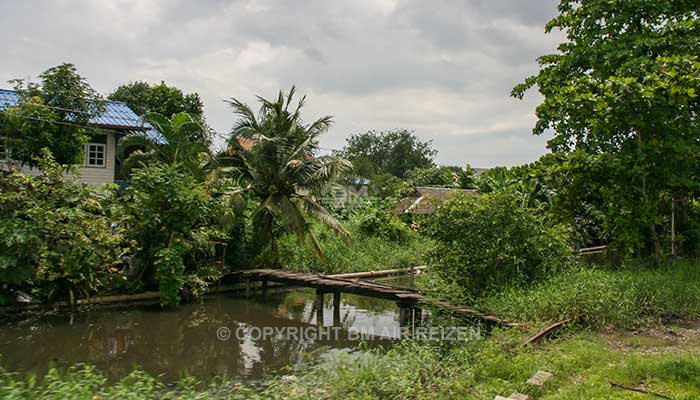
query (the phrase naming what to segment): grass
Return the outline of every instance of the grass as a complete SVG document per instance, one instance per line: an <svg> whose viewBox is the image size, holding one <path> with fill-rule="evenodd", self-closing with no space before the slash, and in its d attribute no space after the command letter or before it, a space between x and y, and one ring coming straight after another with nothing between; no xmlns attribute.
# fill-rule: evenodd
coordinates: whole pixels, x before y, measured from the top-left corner
<svg viewBox="0 0 700 400"><path fill-rule="evenodd" d="M482 298L479 302L479 308L489 311L505 319L536 322L557 321L572 318L584 326L598 329L611 324L626 327L647 323L688 319L700 319L700 266L695 262L681 260L665 268L646 269L636 268L607 269L582 266L544 281L531 287L509 288Z"/></svg>
<svg viewBox="0 0 700 400"><path fill-rule="evenodd" d="M363 235L349 225L351 240L349 245L344 242L336 235L323 226L315 225L314 230L324 251L324 260L320 260L314 251L310 243L300 245L295 237L287 236L280 243L280 257L285 269L307 272L340 273L358 272L399 268L404 268L425 264L433 245L431 240L410 232L406 240L399 242L380 237Z"/></svg>
<svg viewBox="0 0 700 400"><path fill-rule="evenodd" d="M553 400L584 399L641 399L642 395L612 387L610 381L667 395L675 399L697 399L700 394L700 347L683 351L650 353L644 349L633 352L612 351L610 345L594 334L588 333L575 334L534 349L519 349L516 344L524 337L510 333L497 333L494 337L477 344L456 346L447 350L434 349L430 344L406 343L383 354L359 361L343 361L334 369L317 367L292 384L287 383L273 387L273 392L282 398L297 399L493 399L496 395L507 396L516 391L529 395L533 399ZM555 375L541 388L526 385L527 379L538 370L545 370Z"/></svg>
<svg viewBox="0 0 700 400"><path fill-rule="evenodd" d="M165 385L157 379L141 371L137 370L117 382L111 382L92 366L78 365L66 370L51 369L44 377L26 376L4 372L0 376L0 398L7 400L154 400L203 400L207 399L220 400L254 399L260 398L253 390L240 387L222 379L217 379L206 385L189 378L184 379L174 385Z"/></svg>

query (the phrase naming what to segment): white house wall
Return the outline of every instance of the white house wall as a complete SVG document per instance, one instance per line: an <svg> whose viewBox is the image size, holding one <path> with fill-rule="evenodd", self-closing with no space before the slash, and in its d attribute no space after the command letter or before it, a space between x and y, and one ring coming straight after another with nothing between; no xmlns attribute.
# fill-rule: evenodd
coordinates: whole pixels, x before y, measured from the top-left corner
<svg viewBox="0 0 700 400"><path fill-rule="evenodd" d="M114 183L115 170L116 166L116 141L114 133L106 132L107 140L105 148L105 167L89 167L83 164L79 169L79 181L88 184L99 186L108 183ZM41 175L41 171L37 169L26 166L22 166L19 170L24 173L33 176L37 176ZM0 169L3 169L8 163L4 161L0 161ZM84 158L87 156L84 153Z"/></svg>

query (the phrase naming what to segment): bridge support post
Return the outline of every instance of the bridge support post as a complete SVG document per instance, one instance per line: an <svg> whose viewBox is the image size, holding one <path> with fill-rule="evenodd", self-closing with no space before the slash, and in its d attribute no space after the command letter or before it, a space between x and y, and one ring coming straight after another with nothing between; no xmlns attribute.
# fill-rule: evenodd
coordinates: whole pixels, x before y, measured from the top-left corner
<svg viewBox="0 0 700 400"><path fill-rule="evenodd" d="M414 325L420 326L422 323L422 309L419 307L413 307L413 325L416 326Z"/></svg>
<svg viewBox="0 0 700 400"><path fill-rule="evenodd" d="M333 292L333 326L340 326L340 313L341 293L339 292Z"/></svg>
<svg viewBox="0 0 700 400"><path fill-rule="evenodd" d="M410 324L411 320L411 309L409 304L398 302L397 305L399 309L399 325L400 327L404 327Z"/></svg>
<svg viewBox="0 0 700 400"><path fill-rule="evenodd" d="M399 327L409 327L413 328L417 325L420 325L422 322L422 309L414 303L397 302L397 306L399 307Z"/></svg>
<svg viewBox="0 0 700 400"><path fill-rule="evenodd" d="M315 302L316 310L316 322L318 326L322 327L324 324L324 291L320 289L316 289L316 298Z"/></svg>
<svg viewBox="0 0 700 400"><path fill-rule="evenodd" d="M251 293L251 291L252 283L250 279L247 279L245 283L245 297L250 297Z"/></svg>
<svg viewBox="0 0 700 400"><path fill-rule="evenodd" d="M267 294L268 285L268 281L267 280L264 280L261 282L262 294L264 298Z"/></svg>

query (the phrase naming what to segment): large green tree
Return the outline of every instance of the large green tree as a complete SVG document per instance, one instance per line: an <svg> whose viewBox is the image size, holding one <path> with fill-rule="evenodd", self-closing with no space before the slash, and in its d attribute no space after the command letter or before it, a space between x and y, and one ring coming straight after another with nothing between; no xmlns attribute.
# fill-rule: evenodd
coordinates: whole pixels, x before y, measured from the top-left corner
<svg viewBox="0 0 700 400"><path fill-rule="evenodd" d="M186 113L190 115L206 128L198 131L197 136L193 138L209 145L212 139L213 132L207 127L203 112L203 103L198 93L185 93L177 87L168 85L164 82L153 85L143 81L134 81L120 86L107 97L111 100L121 101L127 104L137 115L159 114L169 118L175 114Z"/></svg>
<svg viewBox="0 0 700 400"><path fill-rule="evenodd" d="M527 89L536 86L545 99L537 108L538 121L534 129L536 135L552 130L555 136L548 144L556 152L579 151L605 162L606 173L601 178L606 186L604 193L611 230L618 232L618 244L626 250L650 250L659 260L663 249L666 217L660 212L665 203L697 193L700 167L700 150L698 118L700 107L700 24L697 2L682 0L562 0L558 7L559 15L547 24L547 33L557 28L566 32L567 40L559 46L557 53L539 57L540 72L513 89L513 95L521 98Z"/></svg>
<svg viewBox="0 0 700 400"><path fill-rule="evenodd" d="M351 168L351 164L343 158L328 155L320 156L316 154L319 136L326 132L332 121L330 116L323 117L309 124L302 123L301 112L305 97L292 106L295 90L293 86L288 95L281 92L276 100L269 100L259 97L261 107L257 117L249 106L234 97L229 102L239 119L235 123L229 143L237 170L247 183L243 191L248 192L257 205L253 215L253 227L256 232L254 242L271 250L273 262L277 263L277 240L280 234L287 232L297 235L300 241L309 237L319 256L323 257L322 249L311 229L309 216L319 220L346 238L347 233L341 224L332 217L312 194L322 192L342 174Z"/></svg>
<svg viewBox="0 0 700 400"><path fill-rule="evenodd" d="M342 152L345 157L354 164L354 174L361 177L370 178L376 175L388 174L400 178L405 178L408 171L418 168L427 168L435 166L434 159L437 151L431 147L431 141L423 141L411 131L403 129L384 131L370 131L350 136Z"/></svg>
<svg viewBox="0 0 700 400"><path fill-rule="evenodd" d="M40 155L43 148L49 149L59 164L82 164L83 145L89 140L90 136L98 133L95 129L88 126L90 119L104 110L104 102L79 73L73 64L66 63L48 69L40 75L38 83L17 79L11 81L20 97L19 104L0 113L0 134L10 151L12 159L26 165L37 166L36 158Z"/></svg>

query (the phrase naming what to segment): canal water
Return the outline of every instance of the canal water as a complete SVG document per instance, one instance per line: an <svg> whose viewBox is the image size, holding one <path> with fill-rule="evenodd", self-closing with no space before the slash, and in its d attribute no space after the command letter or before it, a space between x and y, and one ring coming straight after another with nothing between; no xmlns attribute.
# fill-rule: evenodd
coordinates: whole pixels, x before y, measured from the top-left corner
<svg viewBox="0 0 700 400"><path fill-rule="evenodd" d="M323 314L323 329L319 328L314 292L309 289L290 289L253 295L250 299L224 294L210 298L199 304L185 304L172 311L164 311L155 306L71 313L65 312L3 321L0 330L0 366L9 371L43 374L49 365L65 367L80 363L93 364L111 379L119 379L137 367L165 381L173 381L185 376L207 379L215 375L224 375L234 380L255 381L269 375L290 373L311 362L334 359L342 353L349 353L351 357L360 353L360 342L370 346L390 346L400 338L398 311L395 302L342 294L340 321L333 321L332 296L326 296Z"/></svg>

